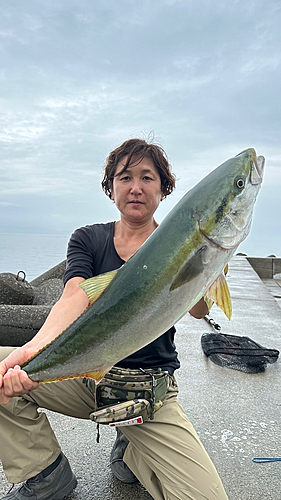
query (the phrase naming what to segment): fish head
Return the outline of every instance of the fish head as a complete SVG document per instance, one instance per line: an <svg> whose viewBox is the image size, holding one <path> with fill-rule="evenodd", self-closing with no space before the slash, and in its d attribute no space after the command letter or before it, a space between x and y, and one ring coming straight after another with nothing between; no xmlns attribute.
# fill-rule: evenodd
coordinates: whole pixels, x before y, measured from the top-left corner
<svg viewBox="0 0 281 500"><path fill-rule="evenodd" d="M257 156L255 150L251 148L244 151L221 165L207 176L203 181L208 183L207 191L205 191L206 198L203 202L202 216L199 221L199 227L200 231L208 240L224 249L231 250L235 250L242 241L246 238L249 233L253 216L255 202L262 183L264 170L265 160L263 156Z"/></svg>

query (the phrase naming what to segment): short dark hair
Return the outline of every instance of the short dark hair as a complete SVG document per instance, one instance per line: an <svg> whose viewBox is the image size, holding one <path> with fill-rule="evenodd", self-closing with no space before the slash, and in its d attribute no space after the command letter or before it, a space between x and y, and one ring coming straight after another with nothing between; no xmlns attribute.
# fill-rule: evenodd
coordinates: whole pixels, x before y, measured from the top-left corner
<svg viewBox="0 0 281 500"><path fill-rule="evenodd" d="M172 171L166 154L163 148L157 144L148 143L144 140L138 139L131 139L124 142L124 143L109 154L104 170L104 176L101 185L106 195L111 199L113 181L118 164L124 157L128 156L126 163L123 170L124 172L132 163L136 164L143 160L146 156L151 158L161 178L162 194L164 198L171 194L175 187L176 178ZM136 161L132 162L133 157Z"/></svg>

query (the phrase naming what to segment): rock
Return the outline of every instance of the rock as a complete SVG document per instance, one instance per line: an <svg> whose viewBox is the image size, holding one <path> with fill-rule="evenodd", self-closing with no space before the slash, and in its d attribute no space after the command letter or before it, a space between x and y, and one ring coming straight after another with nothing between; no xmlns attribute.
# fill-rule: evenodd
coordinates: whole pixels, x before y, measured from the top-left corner
<svg viewBox="0 0 281 500"><path fill-rule="evenodd" d="M20 346L31 340L41 327L45 321L51 309L51 306L13 305L0 305L0 344L4 346Z"/></svg>
<svg viewBox="0 0 281 500"><path fill-rule="evenodd" d="M25 272L19 272L17 276L10 273L0 273L0 345L5 346L20 346L31 340L41 327L45 321L52 307L59 299L63 291L63 278L66 267L66 260L59 264L29 283L25 279Z"/></svg>
<svg viewBox="0 0 281 500"><path fill-rule="evenodd" d="M47 281L48 280L55 278L60 279L62 280L64 276L66 268L66 260L65 260L60 263L44 273L29 283L33 286L38 286Z"/></svg>
<svg viewBox="0 0 281 500"><path fill-rule="evenodd" d="M34 292L33 288L25 279L25 273L21 271L16 275L11 273L0 273L0 304L32 304L34 299Z"/></svg>
<svg viewBox="0 0 281 500"><path fill-rule="evenodd" d="M56 278L50 279L45 282L37 287L33 287L34 293L34 298L33 305L54 305L58 301L62 294L63 290L63 283L61 279Z"/></svg>

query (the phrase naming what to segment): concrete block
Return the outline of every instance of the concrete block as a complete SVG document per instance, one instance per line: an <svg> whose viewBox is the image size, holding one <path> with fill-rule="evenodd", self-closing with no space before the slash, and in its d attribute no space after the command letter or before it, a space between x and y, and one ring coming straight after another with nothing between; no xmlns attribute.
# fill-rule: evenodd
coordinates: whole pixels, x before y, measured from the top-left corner
<svg viewBox="0 0 281 500"><path fill-rule="evenodd" d="M281 258L275 258L277 259L273 259L273 275L278 274L280 274L281 272Z"/></svg>
<svg viewBox="0 0 281 500"><path fill-rule="evenodd" d="M261 279L268 278L273 278L273 260L275 259L269 258L265 258L247 257L248 261Z"/></svg>

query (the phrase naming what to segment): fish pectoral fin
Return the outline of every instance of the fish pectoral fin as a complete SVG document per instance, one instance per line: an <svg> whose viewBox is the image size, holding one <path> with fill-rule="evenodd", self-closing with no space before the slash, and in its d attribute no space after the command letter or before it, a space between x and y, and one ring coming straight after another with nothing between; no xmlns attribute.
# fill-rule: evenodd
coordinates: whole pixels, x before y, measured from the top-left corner
<svg viewBox="0 0 281 500"><path fill-rule="evenodd" d="M170 291L174 290L185 284L190 282L200 274L203 272L207 258L208 246L204 246L198 249L193 256L184 264L171 284Z"/></svg>
<svg viewBox="0 0 281 500"><path fill-rule="evenodd" d="M119 270L115 270L89 279L79 284L79 286L87 295L89 299L89 305L93 305L104 292L108 287L115 277Z"/></svg>
<svg viewBox="0 0 281 500"><path fill-rule="evenodd" d="M224 274L221 274L213 284L205 295L204 298L210 310L214 302L219 308L221 308L230 321L232 314L232 304L230 292L226 279Z"/></svg>

